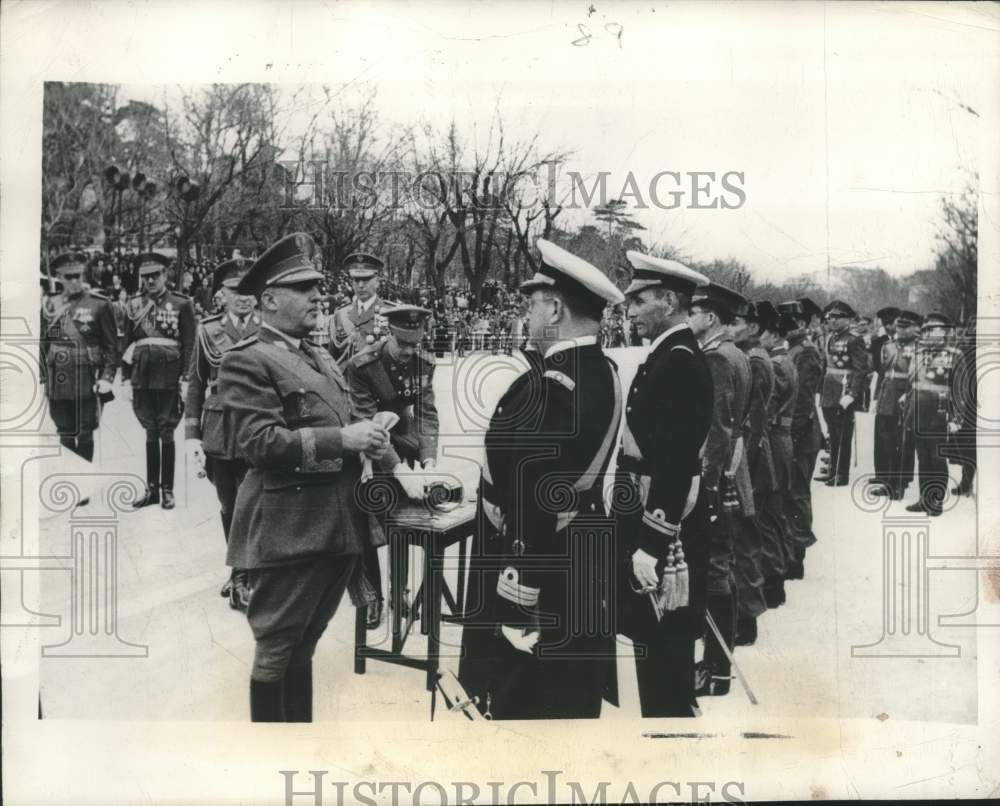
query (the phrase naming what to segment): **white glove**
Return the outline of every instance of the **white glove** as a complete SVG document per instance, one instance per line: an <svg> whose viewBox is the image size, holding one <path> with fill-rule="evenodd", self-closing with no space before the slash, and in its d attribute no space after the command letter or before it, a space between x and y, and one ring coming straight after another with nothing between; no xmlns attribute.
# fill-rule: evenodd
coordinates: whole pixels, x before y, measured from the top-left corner
<svg viewBox="0 0 1000 806"><path fill-rule="evenodd" d="M657 562L656 558L650 555L641 549L637 549L632 556L632 563L633 573L638 582L646 588L651 589L655 589L659 584L659 580L656 569Z"/></svg>
<svg viewBox="0 0 1000 806"><path fill-rule="evenodd" d="M520 651L530 654L539 639L538 631L528 632L523 629L501 625L501 629L502 633L512 646Z"/></svg>
<svg viewBox="0 0 1000 806"><path fill-rule="evenodd" d="M205 457L202 440L193 438L185 440L185 448L187 455L195 460L203 470L205 467Z"/></svg>
<svg viewBox="0 0 1000 806"><path fill-rule="evenodd" d="M949 422L947 425L947 429L949 433L957 433L961 427L959 423L953 422Z"/></svg>
<svg viewBox="0 0 1000 806"><path fill-rule="evenodd" d="M410 469L406 464L401 462L393 469L393 474L402 487L407 496L411 499L416 500L423 500L424 496L424 477L421 472Z"/></svg>
<svg viewBox="0 0 1000 806"><path fill-rule="evenodd" d="M133 392L132 385L130 381L126 380L127 381L123 381L122 386L123 397L130 402L133 400Z"/></svg>
<svg viewBox="0 0 1000 806"><path fill-rule="evenodd" d="M844 395L839 402L840 407L844 409L848 408L854 401L854 397L850 395Z"/></svg>
<svg viewBox="0 0 1000 806"><path fill-rule="evenodd" d="M112 391L112 384L107 380L102 378L97 381L97 390L98 394L106 394Z"/></svg>
<svg viewBox="0 0 1000 806"><path fill-rule="evenodd" d="M189 385L189 381L181 380L180 383L180 396L182 401L186 400Z"/></svg>

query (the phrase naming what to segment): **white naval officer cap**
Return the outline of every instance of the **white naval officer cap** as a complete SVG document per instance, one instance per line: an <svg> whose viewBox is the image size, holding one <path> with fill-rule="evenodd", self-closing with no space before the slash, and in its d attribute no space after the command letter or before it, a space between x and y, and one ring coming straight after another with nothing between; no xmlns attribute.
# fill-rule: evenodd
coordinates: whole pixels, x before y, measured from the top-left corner
<svg viewBox="0 0 1000 806"><path fill-rule="evenodd" d="M588 262L544 239L537 239L537 247L541 255L542 263L534 276L521 284L520 291L524 294L529 294L536 290L546 288L565 291L581 297L596 306L600 304L599 315L605 304L619 304L624 301L624 295L604 273Z"/></svg>
<svg viewBox="0 0 1000 806"><path fill-rule="evenodd" d="M708 277L687 267L678 261L654 257L632 250L627 250L626 256L633 268L632 281L625 292L626 296L637 293L649 287L663 287L671 290L691 294L697 286L709 285L710 281Z"/></svg>

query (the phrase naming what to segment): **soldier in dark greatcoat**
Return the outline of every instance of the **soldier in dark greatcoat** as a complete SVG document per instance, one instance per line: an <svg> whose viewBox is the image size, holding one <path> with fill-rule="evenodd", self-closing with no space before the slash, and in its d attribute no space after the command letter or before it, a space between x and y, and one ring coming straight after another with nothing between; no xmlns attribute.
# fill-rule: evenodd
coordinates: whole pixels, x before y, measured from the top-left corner
<svg viewBox="0 0 1000 806"><path fill-rule="evenodd" d="M516 378L498 402L485 437L485 456L480 487L480 533L473 551L459 677L484 714L496 719L593 718L600 716L603 697L617 703L615 668L613 528L605 510L603 482L619 430L622 396L616 369L597 343L601 315L606 303L621 303L623 294L598 269L541 238L537 243L541 258L537 273L520 287L529 298L529 333L534 350L525 373Z"/></svg>
<svg viewBox="0 0 1000 806"><path fill-rule="evenodd" d="M172 509L175 504L173 488L176 455L174 432L181 419L195 337L196 324L193 306L188 296L166 289L166 269L171 261L157 253L146 253L135 258L144 293L130 299L126 308L126 347L122 362L122 374L135 413L146 434L146 457L147 491L133 506L139 508L162 502L163 509Z"/></svg>
<svg viewBox="0 0 1000 806"><path fill-rule="evenodd" d="M248 468L238 453L229 414L223 409L218 387L218 374L224 354L239 342L254 335L260 325L260 316L254 312L255 300L252 296L238 294L235 289L251 264L239 258L220 263L213 275L213 292L221 297L223 312L203 319L199 325L185 404L185 433L188 452L202 465L217 494L225 539L228 544L237 491ZM234 609L245 610L249 597L245 569L234 569L221 592Z"/></svg>
<svg viewBox="0 0 1000 806"><path fill-rule="evenodd" d="M804 560L807 548L817 542L812 526L811 483L822 438L816 406L816 398L823 379L823 364L820 352L811 339L808 326L808 310L801 299L777 304L778 313L791 317L797 327L785 335L789 346L788 355L795 368L798 379L798 388L793 408L791 429L793 460L787 511L788 523L795 549L786 572L786 579L802 579L804 575Z"/></svg>
<svg viewBox="0 0 1000 806"><path fill-rule="evenodd" d="M737 576L736 544L739 540L739 489L738 474L743 470L746 486L750 485L748 468L744 463L744 424L749 413L751 374L749 358L733 343L730 327L736 314L746 316L749 306L745 298L733 290L715 283L697 288L692 299L689 320L692 331L699 341L712 377L713 405L711 426L705 444L702 462L702 482L709 497L711 549L707 582L707 608L730 653L734 650L737 612ZM730 690L731 664L714 631L706 628L704 658L696 670L696 695L724 696Z"/></svg>
<svg viewBox="0 0 1000 806"><path fill-rule="evenodd" d="M911 386L906 416L907 426L915 443L919 485L919 499L905 509L912 512L924 512L932 516L941 515L943 502L948 494L949 479L946 452L949 436L961 430L960 415L956 404L969 377L975 370L967 365L965 354L947 340L954 325L944 314L931 313L925 316L911 369Z"/></svg>
<svg viewBox="0 0 1000 806"><path fill-rule="evenodd" d="M362 578L359 560L368 536L367 520L358 503L362 453L377 460L390 443L387 430L368 420L351 423L350 396L341 371L328 352L305 340L315 325L321 298L318 283L322 276L311 261L317 247L309 236L298 232L276 242L253 265L235 290L257 296L262 321L257 334L238 343L224 354L218 380L223 409L229 413L239 453L250 467L238 491L227 551L227 564L248 570L251 593L246 615L256 643L250 683L250 708L252 721L312 721L312 656L347 587L357 590Z"/></svg>
<svg viewBox="0 0 1000 806"><path fill-rule="evenodd" d="M615 497L614 506L623 578L619 584L619 630L633 641L641 712L644 717L690 717L696 714L695 679L695 642L704 632L710 540L709 509L718 512L719 491L702 488L700 454L712 422L713 394L711 373L688 321L691 296L697 286L709 283L708 278L676 261L660 259L630 251L626 254L634 270L631 284L626 291L628 317L639 339L651 339L649 355L638 368L626 402L626 421L618 463L616 490L627 491Z"/></svg>
<svg viewBox="0 0 1000 806"><path fill-rule="evenodd" d="M748 303L744 311L737 313L730 328L735 344L749 357L750 377L748 410L743 432L744 453L752 490L742 518L736 542L736 578L738 597L736 645L753 645L757 636L756 618L769 608L764 594L763 551L763 537L758 520L765 498L775 487L775 476L768 429L768 407L774 384L774 372L770 358L760 344L758 311L754 304Z"/></svg>
<svg viewBox="0 0 1000 806"><path fill-rule="evenodd" d="M423 481L419 471L432 469L436 462L439 426L433 387L435 358L420 347L429 310L415 306L401 305L385 312L389 330L388 336L364 348L346 363L344 370L351 394L353 411L358 419L370 419L379 411L391 411L401 418L390 431L390 446L378 464L382 474L394 478L408 498L423 501ZM376 629L381 622L383 607L381 573L377 548L370 543L364 556L365 572L377 596L377 602L368 608L368 629Z"/></svg>
<svg viewBox="0 0 1000 806"><path fill-rule="evenodd" d="M113 398L111 390L119 359L117 336L111 303L101 294L84 288L82 279L87 255L79 253L66 253L55 258L49 267L58 274L62 285L62 293L47 296L42 304L40 340L41 376L49 406L49 411L59 435L60 444L89 461L94 459L94 434L99 422L99 402Z"/></svg>
<svg viewBox="0 0 1000 806"><path fill-rule="evenodd" d="M904 439L903 417L905 397L910 391L912 365L916 351L918 330L923 318L913 311L900 311L895 321L894 338L883 346L880 376L875 398L874 443L874 470L872 494L887 495L893 500L899 500L913 477L914 467L914 447L912 439Z"/></svg>
<svg viewBox="0 0 1000 806"><path fill-rule="evenodd" d="M784 582L797 559L797 543L793 536L789 520L794 451L791 430L794 418L793 414L798 394L798 377L793 358L789 356L786 335L795 329L795 322L789 317L781 314L768 302L768 315L761 327L761 343L767 350L771 359L775 377L775 386L769 405L769 437L775 471L776 494L768 500L765 510L768 533L773 530L775 538L781 540L776 549L782 554L779 562L765 564L765 596L776 589L780 603L785 601ZM769 583L768 578L771 573L777 573L779 578Z"/></svg>
<svg viewBox="0 0 1000 806"><path fill-rule="evenodd" d="M823 314L831 329L826 344L827 363L821 395L821 404L830 442L830 475L819 478L829 486L846 486L849 482L856 409L862 398L863 390L869 371L869 357L863 340L850 332L850 322L856 315L853 309L844 302L833 301L826 308Z"/></svg>

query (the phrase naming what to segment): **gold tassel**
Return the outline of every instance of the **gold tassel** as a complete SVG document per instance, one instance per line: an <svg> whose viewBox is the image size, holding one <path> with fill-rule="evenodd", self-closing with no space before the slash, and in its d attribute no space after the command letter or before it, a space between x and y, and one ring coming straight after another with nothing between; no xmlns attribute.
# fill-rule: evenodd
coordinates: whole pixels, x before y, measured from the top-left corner
<svg viewBox="0 0 1000 806"><path fill-rule="evenodd" d="M677 588L678 608L688 606L689 602L690 589L688 565L685 561L685 556L681 545L678 541L676 554L677 562L676 568L677 572Z"/></svg>
<svg viewBox="0 0 1000 806"><path fill-rule="evenodd" d="M663 573L661 585L663 606L664 610L669 611L676 609L677 591L677 573L675 565L674 548L671 544Z"/></svg>

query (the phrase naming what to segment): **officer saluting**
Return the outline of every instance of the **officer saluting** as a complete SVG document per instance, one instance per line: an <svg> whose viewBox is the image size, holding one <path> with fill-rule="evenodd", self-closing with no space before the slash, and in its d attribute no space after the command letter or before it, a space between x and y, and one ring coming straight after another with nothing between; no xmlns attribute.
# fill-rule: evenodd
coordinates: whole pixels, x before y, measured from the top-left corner
<svg viewBox="0 0 1000 806"><path fill-rule="evenodd" d="M93 461L94 447L93 431L99 426L98 400L105 402L113 397L111 387L118 365L117 337L112 306L103 295L84 288L82 279L87 257L81 253L67 253L54 258L50 267L59 274L63 287L62 294L47 297L42 304L40 340L41 375L52 419L56 426L61 444L88 461Z"/></svg>
<svg viewBox="0 0 1000 806"><path fill-rule="evenodd" d="M700 347L687 321L692 294L697 286L708 284L708 278L674 261L664 260L629 251L627 256L634 269L632 282L626 291L628 316L639 337L653 340L646 360L639 366L626 405L626 425L618 461L618 484L634 491L634 496L616 496L617 532L624 576L618 587L621 596L620 631L633 640L642 716L688 716L694 715L694 644L703 631L708 551L704 505L698 507L701 469L700 453L712 421L713 400L712 377ZM686 565L689 596L685 598L677 583Z"/></svg>
<svg viewBox="0 0 1000 806"><path fill-rule="evenodd" d="M132 400L133 410L146 433L147 493L132 505L137 508L160 503L162 490L162 508L171 510L175 504L173 489L175 462L174 431L181 418L196 330L194 309L189 297L167 289L165 271L171 261L157 253L145 253L135 258L144 293L130 299L126 308L125 351L122 362L123 378Z"/></svg>
<svg viewBox="0 0 1000 806"><path fill-rule="evenodd" d="M218 393L218 375L223 355L237 343L255 334L260 324L260 317L254 312L255 300L252 296L239 294L236 289L251 264L238 258L226 261L217 267L213 276L213 295L220 294L223 302L223 313L203 319L199 325L196 344L185 403L185 434L188 451L203 464L207 476L216 489L225 538L228 543L237 490L246 472L246 465L237 454L234 434ZM229 581L223 587L221 595L228 598L233 609L245 610L249 596L245 570L234 569Z"/></svg>
<svg viewBox="0 0 1000 806"><path fill-rule="evenodd" d="M354 417L370 420L379 411L393 411L400 419L390 432L390 446L379 463L379 470L394 476L410 499L423 500L423 478L413 470L429 470L436 463L438 438L438 417L433 391L434 358L420 347L429 310L411 305L401 305L383 312L388 322L389 336L364 348L346 363L345 372L351 394ZM377 603L368 609L368 629L375 629L381 621L383 602L379 561L376 546L369 544L364 557L366 574L378 597Z"/></svg>
<svg viewBox="0 0 1000 806"><path fill-rule="evenodd" d="M358 252L347 256L344 265L352 281L355 293L354 300L336 310L330 320L328 349L342 366L364 347L372 344L383 334L384 326L380 315L387 304L377 295L380 272L385 264L374 255Z"/></svg>
<svg viewBox="0 0 1000 806"><path fill-rule="evenodd" d="M356 502L362 451L377 460L388 445L388 432L368 420L351 424L350 397L341 371L327 352L306 340L319 314L321 273L312 265L317 246L309 236L298 232L275 243L257 260L235 290L258 297L262 322L257 334L240 342L223 355L218 385L224 410L229 413L238 451L250 467L238 491L226 559L231 567L248 569L251 594L246 615L256 642L250 685L251 718L255 721L312 721L312 656L347 587L358 585L361 553L368 536L367 519Z"/></svg>
<svg viewBox="0 0 1000 806"><path fill-rule="evenodd" d="M602 696L615 699L615 639L612 615L613 534L603 501L603 480L619 429L622 396L615 366L605 357L597 341L603 308L622 301L621 292L595 267L540 238L541 266L520 288L529 298L529 336L538 352L498 402L485 437L486 453L480 488L480 533L473 551L459 678L484 712L497 719L560 718L592 718L600 716Z"/></svg>
<svg viewBox="0 0 1000 806"><path fill-rule="evenodd" d="M833 301L825 308L824 315L832 332L826 343L827 365L823 382L820 402L828 431L830 446L830 475L817 478L830 486L847 486L849 478L856 409L861 402L864 388L869 371L869 356L863 340L851 332L849 325L856 314L850 306L840 301Z"/></svg>

